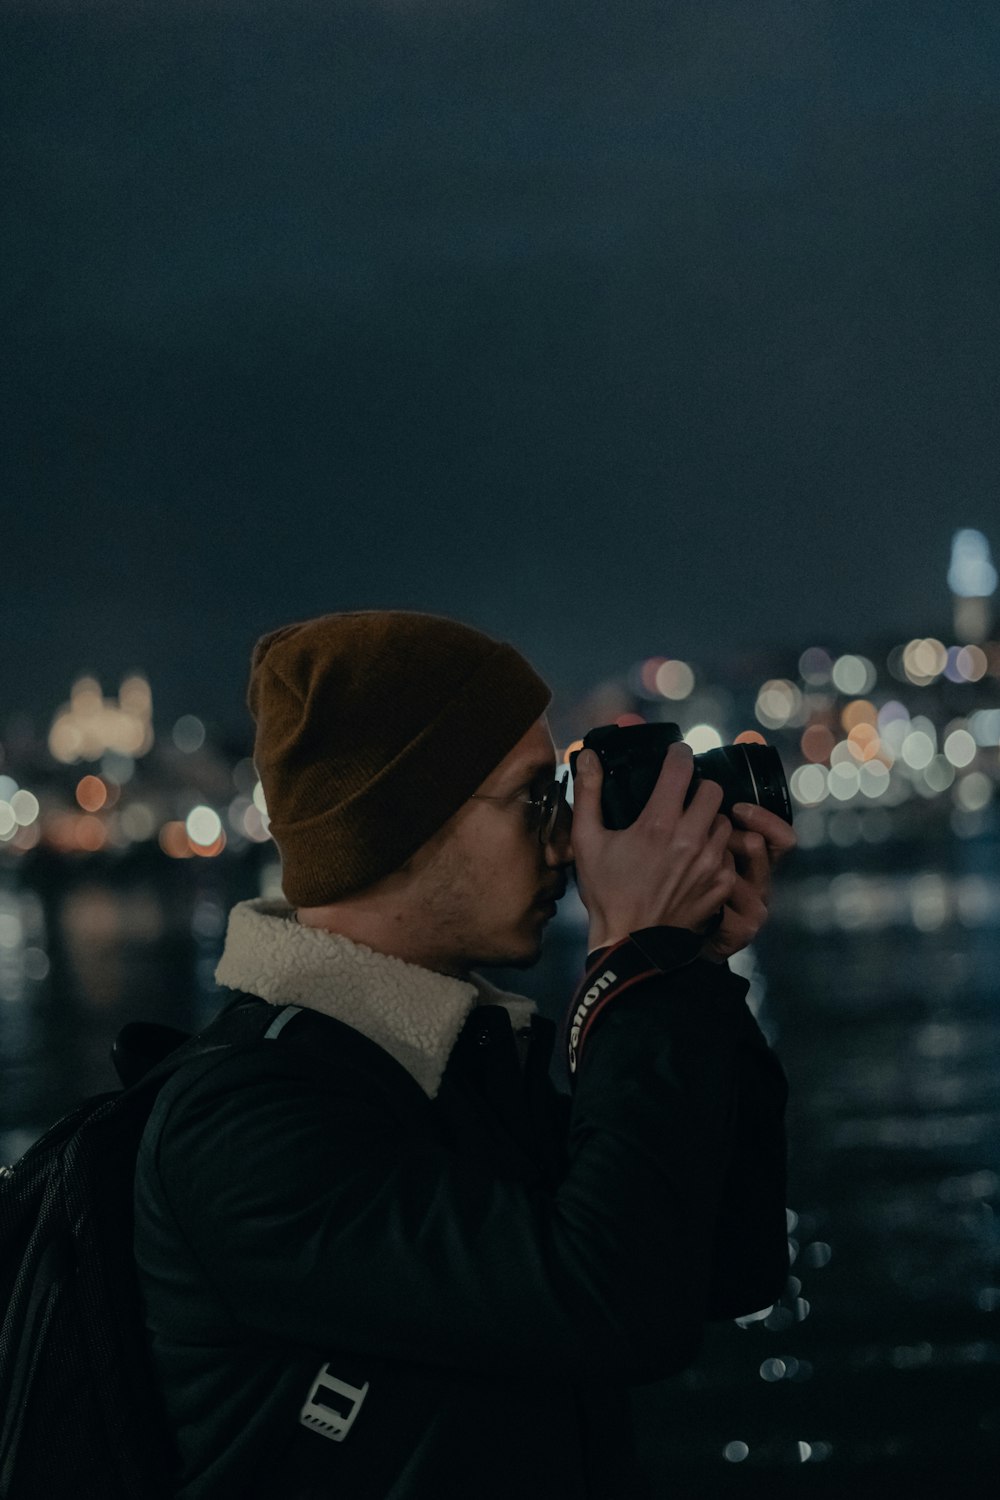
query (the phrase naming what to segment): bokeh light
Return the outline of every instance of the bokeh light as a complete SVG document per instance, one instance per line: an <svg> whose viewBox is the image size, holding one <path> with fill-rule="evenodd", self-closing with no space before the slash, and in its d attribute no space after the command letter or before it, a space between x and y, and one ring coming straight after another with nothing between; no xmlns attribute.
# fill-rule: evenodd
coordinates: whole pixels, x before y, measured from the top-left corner
<svg viewBox="0 0 1000 1500"><path fill-rule="evenodd" d="M947 664L947 652L942 642L934 638L919 638L910 641L903 650L902 663L906 679L916 686L928 686L938 677L942 675Z"/></svg>
<svg viewBox="0 0 1000 1500"><path fill-rule="evenodd" d="M57 712L49 732L49 749L54 758L64 764L71 764L78 760L98 761L109 751L134 757L146 754L154 743L152 724L152 695L148 682L140 676L132 676L122 682L118 699L104 699L99 681L90 677L82 677L72 685L70 702Z"/></svg>
<svg viewBox="0 0 1000 1500"><path fill-rule="evenodd" d="M184 822L173 820L163 824L159 834L159 843L164 852L170 857L176 859L186 859L192 857L193 853Z"/></svg>
<svg viewBox="0 0 1000 1500"><path fill-rule="evenodd" d="M956 774L955 768L944 755L936 755L923 772L923 781L933 794L945 791L953 784Z"/></svg>
<svg viewBox="0 0 1000 1500"><path fill-rule="evenodd" d="M885 795L888 790L890 781L890 771L880 760L872 760L865 763L860 767L859 782L860 790L863 795L871 799L877 799Z"/></svg>
<svg viewBox="0 0 1000 1500"><path fill-rule="evenodd" d="M93 853L99 851L105 847L108 841L108 834L104 823L98 818L90 814L83 814L76 820L75 831L75 842L81 851Z"/></svg>
<svg viewBox="0 0 1000 1500"><path fill-rule="evenodd" d="M688 698L695 687L695 676L691 667L683 661L667 659L658 666L654 678L654 684L657 692L667 700L678 701Z"/></svg>
<svg viewBox="0 0 1000 1500"><path fill-rule="evenodd" d="M242 826L244 834L251 840L258 843L268 841L270 837L269 828L269 821L255 804L250 804L244 813Z"/></svg>
<svg viewBox="0 0 1000 1500"><path fill-rule="evenodd" d="M876 726L878 722L878 713L873 704L868 699L855 699L845 705L841 713L841 723L844 730L849 731L860 725Z"/></svg>
<svg viewBox="0 0 1000 1500"><path fill-rule="evenodd" d="M87 775L80 780L75 791L76 799L82 809L92 813L96 812L104 806L108 798L108 788L100 778L92 775Z"/></svg>
<svg viewBox="0 0 1000 1500"><path fill-rule="evenodd" d="M823 686L830 682L834 660L827 651L819 647L809 647L800 656L798 667L800 676L804 682L811 686Z"/></svg>
<svg viewBox="0 0 1000 1500"><path fill-rule="evenodd" d="M222 834L222 823L217 813L211 808L204 805L197 805L188 815L185 825L187 834L192 844L204 848L210 847L216 843Z"/></svg>
<svg viewBox="0 0 1000 1500"><path fill-rule="evenodd" d="M957 768L963 768L971 764L977 754L977 746L973 735L963 728L958 728L947 735L943 747L945 756L952 765Z"/></svg>
<svg viewBox="0 0 1000 1500"><path fill-rule="evenodd" d="M877 731L871 723L862 722L855 725L848 734L847 742L850 752L856 760L864 762L872 760L879 755L881 748L881 742Z"/></svg>
<svg viewBox="0 0 1000 1500"><path fill-rule="evenodd" d="M814 806L825 800L829 794L827 775L820 765L812 764L797 768L792 774L789 783L791 794L803 806Z"/></svg>
<svg viewBox="0 0 1000 1500"><path fill-rule="evenodd" d="M993 784L988 776L976 770L959 779L954 789L955 800L962 809L969 812L977 812L987 807L993 796Z"/></svg>
<svg viewBox="0 0 1000 1500"><path fill-rule="evenodd" d="M948 584L953 594L961 598L983 598L992 595L997 587L997 572L992 560L989 541L982 531L971 528L961 528L953 534L951 559L948 574Z"/></svg>
<svg viewBox="0 0 1000 1500"><path fill-rule="evenodd" d="M172 730L172 740L177 749L186 754L194 753L204 745L206 734L205 726L201 720L193 715L187 714L181 716L175 723Z"/></svg>
<svg viewBox="0 0 1000 1500"><path fill-rule="evenodd" d="M910 886L910 903L912 924L920 931L929 932L940 929L949 918L949 896L947 884L941 876L933 873L927 873L914 878Z"/></svg>
<svg viewBox="0 0 1000 1500"><path fill-rule="evenodd" d="M933 758L935 750L933 740L923 729L910 731L902 742L901 751L902 758L907 765L913 769L918 770L925 768Z"/></svg>
<svg viewBox="0 0 1000 1500"><path fill-rule="evenodd" d="M853 654L847 654L838 658L834 663L831 674L834 685L844 694L855 696L869 692L877 680L877 674L873 664L868 658Z"/></svg>
<svg viewBox="0 0 1000 1500"><path fill-rule="evenodd" d="M826 821L823 811L808 808L796 814L795 825L799 848L807 850L821 847L826 842Z"/></svg>
<svg viewBox="0 0 1000 1500"><path fill-rule="evenodd" d="M756 717L766 727L770 729L783 728L793 720L801 710L803 701L801 690L790 681L783 679L773 679L764 683L758 693L755 708Z"/></svg>
<svg viewBox="0 0 1000 1500"><path fill-rule="evenodd" d="M977 744L982 747L997 747L1000 743L1000 709L978 710L969 717L969 728Z"/></svg>
<svg viewBox="0 0 1000 1500"><path fill-rule="evenodd" d="M968 645L958 651L955 664L960 678L970 683L979 681L985 676L988 669L988 659L985 652L978 645Z"/></svg>
<svg viewBox="0 0 1000 1500"><path fill-rule="evenodd" d="M221 853L227 843L226 836L223 831L216 840L207 845L191 841L191 849L193 854L200 857L211 858Z"/></svg>
<svg viewBox="0 0 1000 1500"><path fill-rule="evenodd" d="M888 700L879 710L877 716L877 725L884 754L893 759L900 757L902 745L911 728L910 716L907 709L896 700Z"/></svg>
<svg viewBox="0 0 1000 1500"><path fill-rule="evenodd" d="M852 762L833 764L827 775L829 792L832 797L839 801L848 801L860 792L860 776L858 766Z"/></svg>
<svg viewBox="0 0 1000 1500"><path fill-rule="evenodd" d="M711 725L703 723L694 726L685 734L684 739L686 743L690 745L695 754L703 753L709 750L719 748L722 744L722 738L718 731Z"/></svg>
<svg viewBox="0 0 1000 1500"><path fill-rule="evenodd" d="M10 805L16 822L22 827L27 827L34 823L39 816L40 806L37 798L31 792L24 789L19 789L10 797Z"/></svg>
<svg viewBox="0 0 1000 1500"><path fill-rule="evenodd" d="M151 807L140 801L133 801L121 811L120 824L125 836L134 842L142 842L152 838L156 831L156 817Z"/></svg>
<svg viewBox="0 0 1000 1500"><path fill-rule="evenodd" d="M801 752L807 761L819 764L828 762L836 742L835 735L826 725L814 724L806 728L801 738L800 745Z"/></svg>

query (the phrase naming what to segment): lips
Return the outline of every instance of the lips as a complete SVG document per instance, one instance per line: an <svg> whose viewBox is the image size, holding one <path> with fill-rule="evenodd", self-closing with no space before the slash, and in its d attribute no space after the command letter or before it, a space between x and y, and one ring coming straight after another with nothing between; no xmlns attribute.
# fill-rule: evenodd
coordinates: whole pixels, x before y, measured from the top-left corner
<svg viewBox="0 0 1000 1500"><path fill-rule="evenodd" d="M533 904L540 907L545 907L554 906L565 895L566 887L565 882L563 884L548 891L540 893Z"/></svg>

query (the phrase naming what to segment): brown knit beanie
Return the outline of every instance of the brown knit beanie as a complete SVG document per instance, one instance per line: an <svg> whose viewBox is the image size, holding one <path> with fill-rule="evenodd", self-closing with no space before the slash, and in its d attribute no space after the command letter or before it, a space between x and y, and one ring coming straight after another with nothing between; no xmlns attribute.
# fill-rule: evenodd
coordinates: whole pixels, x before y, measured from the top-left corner
<svg viewBox="0 0 1000 1500"><path fill-rule="evenodd" d="M552 694L516 649L447 618L406 611L365 611L326 615L271 631L254 648L247 702L256 723L254 759L268 809L270 831L281 854L283 895L292 906L324 905L362 889L403 865L462 805L546 709Z"/></svg>

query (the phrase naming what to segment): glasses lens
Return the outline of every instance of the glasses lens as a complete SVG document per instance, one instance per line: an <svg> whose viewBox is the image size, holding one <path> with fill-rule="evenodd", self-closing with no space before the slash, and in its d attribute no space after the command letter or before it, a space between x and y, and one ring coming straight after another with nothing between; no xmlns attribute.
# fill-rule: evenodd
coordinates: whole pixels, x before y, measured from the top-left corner
<svg viewBox="0 0 1000 1500"><path fill-rule="evenodd" d="M549 843L555 832L561 811L566 805L564 797L564 782L560 780L553 783L545 797L541 813L539 832L540 841L543 845Z"/></svg>

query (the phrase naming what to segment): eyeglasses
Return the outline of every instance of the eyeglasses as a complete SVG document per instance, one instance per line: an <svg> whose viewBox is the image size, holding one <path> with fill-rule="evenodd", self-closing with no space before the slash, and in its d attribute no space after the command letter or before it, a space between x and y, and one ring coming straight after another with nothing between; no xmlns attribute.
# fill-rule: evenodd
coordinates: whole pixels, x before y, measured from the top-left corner
<svg viewBox="0 0 1000 1500"><path fill-rule="evenodd" d="M484 794L471 794L474 800L487 800L505 804L519 803L526 808L529 827L537 830L540 843L545 846L552 840L561 816L569 813L570 809L566 797L566 779L558 779L553 781L541 796L533 797L523 792L504 797Z"/></svg>

